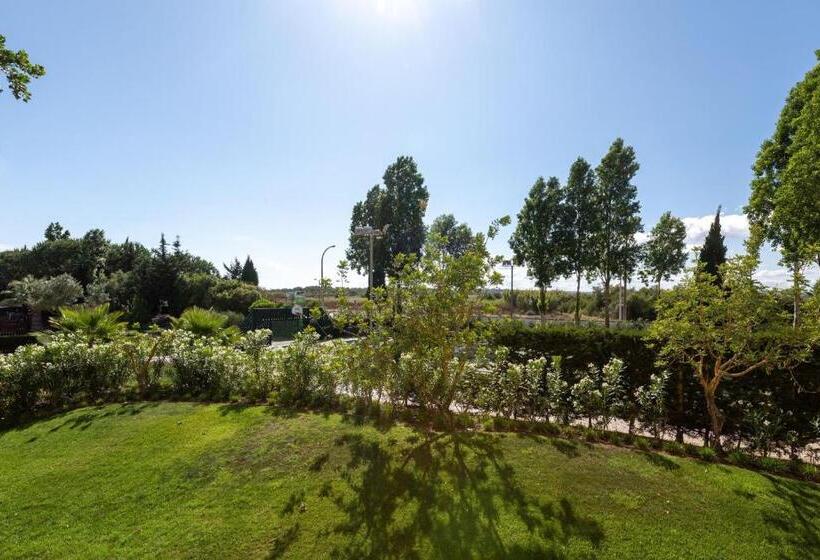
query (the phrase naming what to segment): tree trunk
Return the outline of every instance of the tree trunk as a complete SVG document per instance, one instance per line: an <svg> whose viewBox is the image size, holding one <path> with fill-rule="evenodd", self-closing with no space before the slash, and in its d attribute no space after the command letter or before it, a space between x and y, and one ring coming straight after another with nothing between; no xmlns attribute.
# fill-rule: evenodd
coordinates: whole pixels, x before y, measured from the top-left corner
<svg viewBox="0 0 820 560"><path fill-rule="evenodd" d="M546 319L545 315L546 309L546 296L545 298L546 288L542 285L539 289L539 299L540 315L540 319L541 325L545 325Z"/></svg>
<svg viewBox="0 0 820 560"><path fill-rule="evenodd" d="M576 275L576 289L575 310L575 314L574 321L576 327L580 326L580 288L581 272L577 270Z"/></svg>
<svg viewBox="0 0 820 560"><path fill-rule="evenodd" d="M678 416L676 424L676 441L679 443L683 443L683 428L682 423L684 409L683 400L683 393L684 389L683 380L683 374L682 370L678 370L676 376L677 410Z"/></svg>
<svg viewBox="0 0 820 560"><path fill-rule="evenodd" d="M43 322L43 312L39 310L31 310L30 315L30 330L34 332L43 330L44 325Z"/></svg>
<svg viewBox="0 0 820 560"><path fill-rule="evenodd" d="M604 326L608 329L610 326L610 311L609 307L610 301L610 280L609 276L605 276L604 281L603 289L604 307Z"/></svg>
<svg viewBox="0 0 820 560"><path fill-rule="evenodd" d="M793 273L793 328L797 328L800 324L800 314L801 296L799 267L795 265Z"/></svg>
<svg viewBox="0 0 820 560"><path fill-rule="evenodd" d="M722 450L720 437L725 420L725 417L717 405L715 396L718 384L715 379L703 383L705 400L707 409L711 422L711 429L713 436L713 447L718 451Z"/></svg>

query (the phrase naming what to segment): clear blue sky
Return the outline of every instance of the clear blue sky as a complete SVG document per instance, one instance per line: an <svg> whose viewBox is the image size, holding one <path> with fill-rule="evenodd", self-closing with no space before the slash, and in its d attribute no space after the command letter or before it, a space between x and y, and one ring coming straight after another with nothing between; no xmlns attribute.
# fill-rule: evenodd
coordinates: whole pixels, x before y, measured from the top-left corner
<svg viewBox="0 0 820 560"><path fill-rule="evenodd" d="M31 103L15 103L7 91L0 95L0 246L36 243L48 222L58 219L74 233L101 226L113 240L134 239L153 246L161 233L180 236L185 247L218 263L251 253L267 287L315 283L320 251L331 242L330 265L343 256L351 207L380 178L385 167L401 153L415 156L431 193L428 219L446 211L482 230L493 217L515 213L538 175L566 177L570 163L580 154L595 165L616 135L635 147L641 166L636 181L647 227L666 209L681 217L703 217L721 203L728 214L737 214L747 198L751 164L762 139L770 135L788 90L813 65L820 42L819 2L484 2L467 0L239 1L68 2L7 0L0 3L0 29L9 47L26 49L49 73L34 84ZM736 248L742 227L729 240Z"/></svg>

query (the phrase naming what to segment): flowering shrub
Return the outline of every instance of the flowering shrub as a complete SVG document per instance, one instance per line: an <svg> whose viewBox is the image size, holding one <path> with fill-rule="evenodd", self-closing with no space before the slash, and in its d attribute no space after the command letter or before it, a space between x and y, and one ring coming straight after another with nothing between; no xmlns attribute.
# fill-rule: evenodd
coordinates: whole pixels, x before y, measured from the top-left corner
<svg viewBox="0 0 820 560"><path fill-rule="evenodd" d="M283 404L294 405L326 404L333 401L336 395L337 383L335 372L330 366L331 362L328 355L322 352L319 346L319 335L309 330L297 334L291 344L277 353L275 360L278 367L277 387L279 401Z"/></svg>
<svg viewBox="0 0 820 560"><path fill-rule="evenodd" d="M649 384L638 388L635 395L638 413L638 417L643 427L649 429L656 439L660 438L666 421L666 410L665 395L668 382L670 376L669 372L665 371L659 374L655 374L651 375Z"/></svg>
<svg viewBox="0 0 820 560"><path fill-rule="evenodd" d="M590 428L595 418L603 429L607 429L611 421L623 407L623 398L624 394L622 381L623 361L618 358L611 358L600 371L591 363L587 371L571 389L572 402L575 409L588 419L588 424Z"/></svg>

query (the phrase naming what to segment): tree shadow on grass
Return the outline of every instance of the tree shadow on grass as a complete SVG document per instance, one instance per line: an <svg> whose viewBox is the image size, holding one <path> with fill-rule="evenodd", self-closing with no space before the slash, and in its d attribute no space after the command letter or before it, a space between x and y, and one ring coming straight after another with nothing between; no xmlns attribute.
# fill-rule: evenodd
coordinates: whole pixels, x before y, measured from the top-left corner
<svg viewBox="0 0 820 560"><path fill-rule="evenodd" d="M336 444L350 454L341 470L340 483L325 485L319 494L333 502L344 519L326 530L326 537L343 537L332 553L333 558L417 558L424 556L447 558L565 558L570 540L587 551L587 557L593 557L605 537L597 520L579 514L568 499L548 503L526 494L515 478L512 466L505 460L499 436L480 433L449 432L435 433L417 432L403 442L391 442L351 434L340 437Z"/></svg>
<svg viewBox="0 0 820 560"><path fill-rule="evenodd" d="M63 419L61 423L57 424L49 429L47 433L53 433L65 428L72 429L87 430L95 421L115 416L136 416L148 408L156 407L160 403L152 402L141 402L139 403L122 403L118 405L112 404L99 405L92 407L88 407L85 411L78 413L74 410L68 410L52 416L27 420L4 430L0 430L0 439L5 434L14 431L21 431L29 428L38 423ZM34 435L25 442L32 443L38 440L40 436Z"/></svg>
<svg viewBox="0 0 820 560"><path fill-rule="evenodd" d="M790 510L791 515L783 515L781 511L768 511L763 514L764 521L777 531L767 538L781 549L780 558L820 558L820 486L766 474L761 474L771 483L773 496L780 499Z"/></svg>
<svg viewBox="0 0 820 560"><path fill-rule="evenodd" d="M647 451L641 451L640 455L644 457L647 461L654 465L669 471L672 471L680 469L680 465L672 459L661 454Z"/></svg>

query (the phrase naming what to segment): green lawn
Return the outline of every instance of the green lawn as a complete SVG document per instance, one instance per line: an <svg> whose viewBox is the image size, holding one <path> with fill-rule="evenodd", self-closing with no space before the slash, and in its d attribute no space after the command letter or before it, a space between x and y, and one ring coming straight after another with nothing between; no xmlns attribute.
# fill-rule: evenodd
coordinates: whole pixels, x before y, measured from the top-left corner
<svg viewBox="0 0 820 560"><path fill-rule="evenodd" d="M0 558L27 558L327 558L720 558L755 559L820 557L820 487L730 467L636 451L512 434L462 433L429 435L405 426L379 427L335 414L274 415L267 407L147 403L81 409L0 435Z"/></svg>

